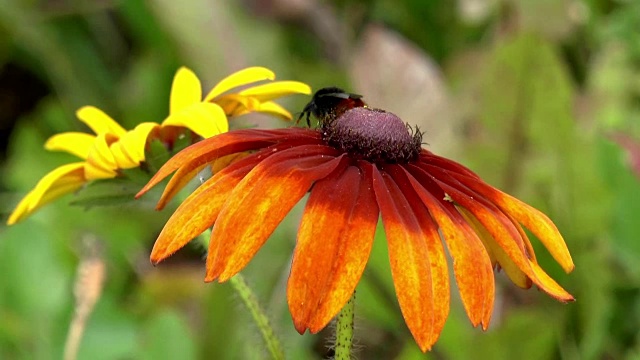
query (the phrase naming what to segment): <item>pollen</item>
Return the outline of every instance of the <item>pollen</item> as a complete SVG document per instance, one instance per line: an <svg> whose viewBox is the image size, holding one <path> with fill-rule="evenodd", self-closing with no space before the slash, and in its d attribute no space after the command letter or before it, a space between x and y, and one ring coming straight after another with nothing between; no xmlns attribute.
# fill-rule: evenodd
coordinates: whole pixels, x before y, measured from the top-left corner
<svg viewBox="0 0 640 360"><path fill-rule="evenodd" d="M365 160L375 163L396 163L403 164L417 159L420 152L422 140L422 133L416 128L411 127L394 114L383 110L366 107L357 107L347 111L333 121L322 124L322 130L323 138L328 144L345 152L357 159Z"/></svg>

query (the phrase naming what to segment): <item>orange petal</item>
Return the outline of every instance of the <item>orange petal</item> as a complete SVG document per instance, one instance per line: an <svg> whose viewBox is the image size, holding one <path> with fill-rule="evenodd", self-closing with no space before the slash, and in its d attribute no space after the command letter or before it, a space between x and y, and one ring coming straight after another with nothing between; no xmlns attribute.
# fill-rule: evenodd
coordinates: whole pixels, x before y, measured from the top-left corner
<svg viewBox="0 0 640 360"><path fill-rule="evenodd" d="M225 168L231 164L236 162L246 157L252 153L249 152L244 152L240 153L236 153L219 158L212 162L211 167L211 172L214 174Z"/></svg>
<svg viewBox="0 0 640 360"><path fill-rule="evenodd" d="M328 177L315 183L303 214L287 288L287 299L296 329L302 334L308 327L313 334L320 331L340 310L352 296L365 268L371 249L379 214L378 207L371 186L370 177L360 172L357 167L351 166L340 174L334 173Z"/></svg>
<svg viewBox="0 0 640 360"><path fill-rule="evenodd" d="M509 195L498 190L483 182L472 179L456 173L449 173L455 178L466 186L482 195L497 205L503 211L511 216L518 222L522 224L534 233L546 247L554 258L563 268L567 272L571 272L575 267L570 254L562 236L554 224L546 215L527 204Z"/></svg>
<svg viewBox="0 0 640 360"><path fill-rule="evenodd" d="M435 176L436 183L456 202L460 204L462 208L457 208L479 236L490 254L492 254L513 282L523 288L529 288L531 284L530 277L533 281L535 276L530 268L524 243L520 234L510 219L503 214L501 210L478 194L470 190L460 183L453 179L444 171L432 169L431 174Z"/></svg>
<svg viewBox="0 0 640 360"><path fill-rule="evenodd" d="M165 188L161 197L158 201L155 208L157 210L162 210L171 199L185 186L207 165L206 163L194 168L182 167L178 169Z"/></svg>
<svg viewBox="0 0 640 360"><path fill-rule="evenodd" d="M575 299L572 295L567 292L559 285L541 268L534 262L529 263L540 282L544 284L541 288L544 288L546 292L550 295L554 297L558 300L564 302L574 301Z"/></svg>
<svg viewBox="0 0 640 360"><path fill-rule="evenodd" d="M485 200L480 194L472 191L443 172L432 168L432 174L436 174L437 181L452 198L470 211L467 218L471 225L476 225L480 235L487 233L484 237L486 244L496 256L507 274L518 286L525 288L530 287L532 281L542 290L560 301L572 301L574 298L547 275L537 264L535 260L535 255L526 235L516 222L509 217L505 217L499 209ZM457 189L445 183L439 180L444 180L455 185Z"/></svg>
<svg viewBox="0 0 640 360"><path fill-rule="evenodd" d="M153 263L158 263L173 254L213 224L232 190L260 160L259 158L247 159L237 162L214 175L199 187L189 196L180 205L167 222L155 243L150 258Z"/></svg>
<svg viewBox="0 0 640 360"><path fill-rule="evenodd" d="M295 147L273 155L256 166L237 186L229 196L212 231L212 245L216 244L207 256L207 271L206 282L218 278L220 282L226 281L245 266L264 243L284 217L309 189L314 182L327 176L341 164L343 157L337 157L337 151L330 147L317 145Z"/></svg>
<svg viewBox="0 0 640 360"><path fill-rule="evenodd" d="M408 177L414 189L442 230L450 254L453 259L454 272L464 306L473 325L482 324L483 329L487 329L489 324L493 308L495 292L495 286L491 262L483 244L476 234L461 216L450 202L444 200L445 194L433 181L429 175L416 166L410 165L408 167L411 171Z"/></svg>
<svg viewBox="0 0 640 360"><path fill-rule="evenodd" d="M308 139L312 141L321 142L320 135L317 131L308 129L298 128L288 128L290 129L270 130L256 130L250 129L233 131L215 136L196 143L184 149L167 161L135 197L138 198L179 168L184 167L193 169L210 162L220 157L234 153L252 150L273 144L288 139ZM183 173L190 173L186 169Z"/></svg>
<svg viewBox="0 0 640 360"><path fill-rule="evenodd" d="M449 312L449 285L446 259L436 225L430 217L424 205L417 198L405 176L393 165L384 170L395 173L393 177L386 172L379 172L375 167L373 173L373 186L380 207L389 249L389 256L395 289L404 319L413 336L423 352L429 350L439 337Z"/></svg>
<svg viewBox="0 0 640 360"><path fill-rule="evenodd" d="M494 228L487 230L486 226L470 211L463 207L457 207L464 218L475 231L487 249L488 253L493 254L497 262L514 284L522 288L527 289L531 287L532 283L530 276L532 276L532 272L529 267L528 260L525 256L518 257L518 261L514 261L506 251L498 243L495 239L496 233L500 236L504 236L504 232L498 231ZM448 192L457 203L458 199L450 192ZM479 211L480 216L488 215L485 212ZM524 266L526 270L524 272L519 266ZM507 241L514 242L509 237Z"/></svg>

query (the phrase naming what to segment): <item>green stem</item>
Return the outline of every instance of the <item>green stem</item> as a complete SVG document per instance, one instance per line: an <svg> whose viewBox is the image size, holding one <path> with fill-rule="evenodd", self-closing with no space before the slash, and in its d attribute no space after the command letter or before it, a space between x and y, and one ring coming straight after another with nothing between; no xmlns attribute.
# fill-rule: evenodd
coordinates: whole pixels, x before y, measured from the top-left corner
<svg viewBox="0 0 640 360"><path fill-rule="evenodd" d="M335 359L338 360L350 360L353 341L354 324L355 296L355 292L350 299L340 312L337 319L336 328Z"/></svg>
<svg viewBox="0 0 640 360"><path fill-rule="evenodd" d="M237 274L228 281L240 297L252 316L254 321L258 327L265 342L272 359L284 359L284 353L280 342L276 336L271 326L268 318L262 310L256 296L246 282L241 274Z"/></svg>
<svg viewBox="0 0 640 360"><path fill-rule="evenodd" d="M267 316L260 305L258 299L241 274L237 274L228 281L241 299L243 303L249 311L265 342L272 359L277 360L281 360L285 359L283 348L272 327ZM201 244L208 248L210 231L207 231L200 235L199 239Z"/></svg>

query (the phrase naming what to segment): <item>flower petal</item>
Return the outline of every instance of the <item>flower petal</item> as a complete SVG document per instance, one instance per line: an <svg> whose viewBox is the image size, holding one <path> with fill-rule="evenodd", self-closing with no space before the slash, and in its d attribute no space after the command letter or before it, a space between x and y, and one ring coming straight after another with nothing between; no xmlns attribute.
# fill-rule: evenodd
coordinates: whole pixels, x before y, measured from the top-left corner
<svg viewBox="0 0 640 360"><path fill-rule="evenodd" d="M205 182L192 193L180 205L165 225L154 245L150 259L155 264L170 256L208 228L212 226L225 202L228 198L229 194L254 166L262 160L258 155L251 158L246 158L231 165L216 174Z"/></svg>
<svg viewBox="0 0 640 360"><path fill-rule="evenodd" d="M252 97L260 102L264 102L276 99L282 97L295 94L302 94L311 95L311 88L305 83L294 81L277 81L255 86L249 88L241 91L238 94L243 96Z"/></svg>
<svg viewBox="0 0 640 360"><path fill-rule="evenodd" d="M178 169L178 170L171 179L162 194L156 205L155 210L162 210L173 197L185 186L192 180L195 175L204 169L207 165L206 163L194 168L190 168L184 167Z"/></svg>
<svg viewBox="0 0 640 360"><path fill-rule="evenodd" d="M230 165L250 155L250 152L243 152L239 153L236 153L221 157L215 160L210 164L211 168L211 172L214 174L220 171Z"/></svg>
<svg viewBox="0 0 640 360"><path fill-rule="evenodd" d="M114 135L107 133L102 133L97 136L92 147L89 152L86 163L85 170L86 170L85 175L88 180L97 179L112 178L116 176L118 167L115 159L110 149L109 143L112 143L115 139Z"/></svg>
<svg viewBox="0 0 640 360"><path fill-rule="evenodd" d="M76 116L90 128L93 130L96 135L110 133L119 137L125 134L127 131L108 115L98 108L91 106L87 106L77 109Z"/></svg>
<svg viewBox="0 0 640 360"><path fill-rule="evenodd" d="M223 79L207 94L204 100L207 103L219 95L233 88L244 85L264 80L275 80L275 74L269 69L261 67L249 67L236 72Z"/></svg>
<svg viewBox="0 0 640 360"><path fill-rule="evenodd" d="M124 135L120 139L118 142L122 144L122 151L133 161L137 162L138 164L146 160L145 151L146 145L150 135L160 129L160 125L152 122L146 122L137 125L133 130L129 131Z"/></svg>
<svg viewBox="0 0 640 360"><path fill-rule="evenodd" d="M67 164L59 167L46 174L28 194L23 198L9 217L7 224L12 225L22 220L44 205L63 195L74 191L80 188L86 181L84 174L84 162L77 162L75 163Z"/></svg>
<svg viewBox="0 0 640 360"><path fill-rule="evenodd" d="M420 163L433 166L458 173L464 175L474 178L479 179L480 177L471 170L464 166L456 162L441 156L436 155L425 149L422 149L420 155Z"/></svg>
<svg viewBox="0 0 640 360"><path fill-rule="evenodd" d="M212 245L207 258L207 270L206 281L217 279L221 282L228 280L245 266L264 243L284 217L309 189L314 182L325 177L333 171L343 162L337 151L331 147L319 145L311 145L292 148L273 155L259 164L241 181L230 195L220 214L212 232Z"/></svg>
<svg viewBox="0 0 640 360"><path fill-rule="evenodd" d="M90 161L84 162L85 174L87 180L108 179L116 177L118 174L116 170L112 169L108 169L103 167L99 164Z"/></svg>
<svg viewBox="0 0 640 360"><path fill-rule="evenodd" d="M138 198L169 175L181 167L196 168L203 164L211 162L216 159L229 154L257 149L272 144L290 139L298 142L321 143L320 133L314 130L299 128L287 128L289 129L269 130L255 130L251 129L239 130L221 134L194 144L184 149L167 161L135 197ZM190 173L187 170L183 173Z"/></svg>
<svg viewBox="0 0 640 360"><path fill-rule="evenodd" d="M214 135L220 134L228 131L228 120L222 108L216 104L210 103L197 103L186 107L177 112L173 113L163 121L162 126L177 126L187 128L203 138L208 138Z"/></svg>
<svg viewBox="0 0 640 360"><path fill-rule="evenodd" d="M482 242L450 202L444 200L445 194L427 173L416 166L408 165L407 167L410 172L408 178L417 194L438 224L444 236L450 254L453 259L454 274L459 288L463 304L473 325L482 324L483 329L487 329L489 324L493 308L495 292L495 286L491 262Z"/></svg>
<svg viewBox="0 0 640 360"><path fill-rule="evenodd" d="M446 258L437 228L424 205L419 200L403 172L397 167L391 166L380 172L374 166L373 177L373 185L380 207L388 244L392 274L397 296L404 319L413 336L423 352L428 350L437 340L441 332L449 312L449 284Z"/></svg>
<svg viewBox="0 0 640 360"><path fill-rule="evenodd" d="M195 103L200 103L202 99L202 90L200 81L193 71L185 67L181 67L175 74L172 85L170 99L170 114L176 113Z"/></svg>
<svg viewBox="0 0 640 360"><path fill-rule="evenodd" d="M139 162L134 160L129 156L127 151L125 150L124 145L121 141L117 141L108 146L113 156L117 166L117 168L122 169L127 169L134 168L139 166Z"/></svg>
<svg viewBox="0 0 640 360"><path fill-rule="evenodd" d="M86 159L96 137L90 134L78 132L69 132L65 133L57 134L48 139L44 146L46 150L55 151L64 151L70 153L79 157L79 158Z"/></svg>
<svg viewBox="0 0 640 360"><path fill-rule="evenodd" d="M259 108L260 102L257 100L249 97L241 96L237 94L227 94L221 96L217 98L215 103L219 105L223 110L226 115L230 117L234 116L238 116L249 113Z"/></svg>
<svg viewBox="0 0 640 360"><path fill-rule="evenodd" d="M259 106L255 111L279 117L285 120L292 120L292 116L290 112L278 104L274 102L269 101L267 102L262 102Z"/></svg>
<svg viewBox="0 0 640 360"><path fill-rule="evenodd" d="M455 178L463 184L473 190L477 192L497 205L501 210L510 215L518 222L522 224L534 233L546 247L554 258L563 268L567 272L571 272L575 267L570 254L561 234L551 220L541 212L527 204L483 182L455 173L449 173Z"/></svg>
<svg viewBox="0 0 640 360"><path fill-rule="evenodd" d="M516 263L505 250L499 245L495 239L496 235L492 235L488 229L482 223L472 212L462 207L458 207L458 210L475 231L487 249L488 253L493 254L497 262L514 284L522 288L527 289L531 287L532 283L530 278L519 266L529 267L528 260L525 256L518 256L518 260ZM492 215L480 210L475 210L483 219L487 223L486 217ZM498 236L505 236L501 230L496 231L496 227L492 227L491 231ZM454 200L458 201L454 195L451 195ZM509 246L509 250L513 250L513 246ZM507 237L507 241L514 241ZM530 275L533 271L528 271ZM497 226L494 222L490 222Z"/></svg>
<svg viewBox="0 0 640 360"><path fill-rule="evenodd" d="M302 334L308 328L313 333L320 331L340 310L352 296L365 268L372 246L379 214L378 206L371 187L371 174L362 173L356 166L350 166L341 174L334 173L314 184L302 218L287 288L287 297L290 311L297 331Z"/></svg>
<svg viewBox="0 0 640 360"><path fill-rule="evenodd" d="M475 228L483 242L490 252L492 252L509 277L519 286L525 288L529 287L532 280L539 288L558 300L566 302L574 300L573 296L565 290L547 275L539 276L542 269L536 270L537 265L535 255L526 235L516 220L493 204L482 195L472 190L466 185L453 178L449 172L433 166L426 166L435 177L436 181L453 199L469 211L464 218ZM482 182L482 179L471 179L467 178L468 182Z"/></svg>

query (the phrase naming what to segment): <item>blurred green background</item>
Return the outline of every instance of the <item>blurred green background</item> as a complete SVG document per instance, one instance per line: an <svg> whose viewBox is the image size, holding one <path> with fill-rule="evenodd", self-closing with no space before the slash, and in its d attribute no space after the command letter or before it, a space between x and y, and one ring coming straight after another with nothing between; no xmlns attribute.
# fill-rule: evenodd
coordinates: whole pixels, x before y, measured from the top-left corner
<svg viewBox="0 0 640 360"><path fill-rule="evenodd" d="M379 0L246 0L242 1L100 0L0 0L0 214L0 359L60 359L74 310L73 291L77 268L85 256L84 239L94 239L107 273L102 294L86 325L78 359L259 359L267 357L258 332L229 284L204 284L203 250L191 245L154 269L147 260L152 244L172 209L152 212L154 194L141 201L89 209L68 205L75 197L67 196L11 228L3 225L12 209L46 172L58 165L75 160L70 155L46 152L42 146L48 137L58 132L86 130L73 114L79 106L97 105L129 129L141 121L161 121L167 115L169 90L174 72L182 64L194 69L208 89L231 71L252 65L268 66L282 79L305 81L315 89L334 84L363 95L370 105L391 111L422 128L430 150L466 164L494 185L547 212L563 233L576 263L576 270L567 276L534 239L541 265L578 299L564 306L534 289L520 291L499 272L495 313L487 333L471 327L456 293L453 297L451 314L439 341L430 353L421 354L402 320L391 281L383 233L379 230L371 259L358 291L356 329L358 359L640 359L640 43L640 2L617 0ZM268 311L290 359L325 358L331 330L300 336L294 329L286 306L285 288L301 205L297 207L243 272ZM300 95L280 102L293 112L300 111L309 98ZM272 126L289 126L272 120Z"/></svg>

